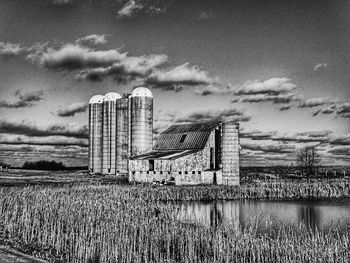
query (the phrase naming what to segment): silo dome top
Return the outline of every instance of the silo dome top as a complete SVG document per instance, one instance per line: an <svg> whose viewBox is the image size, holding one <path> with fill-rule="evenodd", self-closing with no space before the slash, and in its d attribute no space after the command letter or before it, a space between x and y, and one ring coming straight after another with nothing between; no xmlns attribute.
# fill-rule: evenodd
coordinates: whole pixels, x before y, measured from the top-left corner
<svg viewBox="0 0 350 263"><path fill-rule="evenodd" d="M134 89L131 94L131 97L149 97L153 98L152 92L147 88L145 87L138 87Z"/></svg>
<svg viewBox="0 0 350 263"><path fill-rule="evenodd" d="M105 101L116 101L118 99L122 98L120 94L114 92L110 92L106 94L105 93L104 100Z"/></svg>
<svg viewBox="0 0 350 263"><path fill-rule="evenodd" d="M91 98L89 102L89 104L98 104L103 102L104 96L100 95L95 95L92 97Z"/></svg>

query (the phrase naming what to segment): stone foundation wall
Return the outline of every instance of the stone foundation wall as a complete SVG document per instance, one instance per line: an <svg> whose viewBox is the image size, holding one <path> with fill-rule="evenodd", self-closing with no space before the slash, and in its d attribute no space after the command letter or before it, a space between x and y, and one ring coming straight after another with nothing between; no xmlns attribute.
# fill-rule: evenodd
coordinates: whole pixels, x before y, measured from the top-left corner
<svg viewBox="0 0 350 263"><path fill-rule="evenodd" d="M222 171L220 170L218 171L190 171L180 172L158 171L139 171L129 172L129 182L147 183L151 183L155 181L163 182L162 181L168 182L173 180L170 179L175 179L175 185L190 185L213 184L215 183L220 184L222 183Z"/></svg>

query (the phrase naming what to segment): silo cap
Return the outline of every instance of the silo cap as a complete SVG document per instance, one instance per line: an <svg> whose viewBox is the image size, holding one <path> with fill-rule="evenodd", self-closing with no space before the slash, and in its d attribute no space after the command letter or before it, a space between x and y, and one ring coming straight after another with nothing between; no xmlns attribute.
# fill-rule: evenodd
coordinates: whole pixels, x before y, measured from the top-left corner
<svg viewBox="0 0 350 263"><path fill-rule="evenodd" d="M105 96L99 95L95 95L92 97L91 98L89 102L89 104L96 104L103 103L104 97Z"/></svg>
<svg viewBox="0 0 350 263"><path fill-rule="evenodd" d="M134 89L131 94L131 97L149 97L153 98L153 94L152 93L148 88L144 87L138 87Z"/></svg>
<svg viewBox="0 0 350 263"><path fill-rule="evenodd" d="M104 97L104 101L116 101L118 99L122 98L121 95L115 92L108 92L110 93L106 93Z"/></svg>

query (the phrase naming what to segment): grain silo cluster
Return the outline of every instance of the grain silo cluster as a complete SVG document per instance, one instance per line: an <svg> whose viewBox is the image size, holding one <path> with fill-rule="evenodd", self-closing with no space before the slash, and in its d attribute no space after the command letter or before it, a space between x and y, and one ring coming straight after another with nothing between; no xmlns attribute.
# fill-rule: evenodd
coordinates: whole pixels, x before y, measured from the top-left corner
<svg viewBox="0 0 350 263"><path fill-rule="evenodd" d="M132 156L144 153L152 149L152 144L153 138L152 134L153 124L153 97L151 92L146 88L142 87L138 87L130 94L121 95L113 92L108 93L104 96L96 95L91 98L89 104L89 171L95 174L126 174L128 171L128 159Z"/></svg>
<svg viewBox="0 0 350 263"><path fill-rule="evenodd" d="M89 104L89 169L92 174L126 175L131 182L155 183L153 182L173 183L177 185L216 184L235 185L239 184L239 124L232 121L219 121L173 125L161 133L153 147L153 96L149 89L142 87L138 87L129 94L108 93L104 96L98 95L92 97Z"/></svg>

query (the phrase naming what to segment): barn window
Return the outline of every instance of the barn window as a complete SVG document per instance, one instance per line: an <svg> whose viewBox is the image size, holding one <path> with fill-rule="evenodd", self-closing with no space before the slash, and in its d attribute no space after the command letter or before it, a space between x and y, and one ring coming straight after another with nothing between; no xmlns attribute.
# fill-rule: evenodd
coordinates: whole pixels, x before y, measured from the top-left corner
<svg viewBox="0 0 350 263"><path fill-rule="evenodd" d="M187 136L187 134L183 134L180 140L180 143L183 143L185 140Z"/></svg>
<svg viewBox="0 0 350 263"><path fill-rule="evenodd" d="M149 160L149 171L154 171L154 160Z"/></svg>

